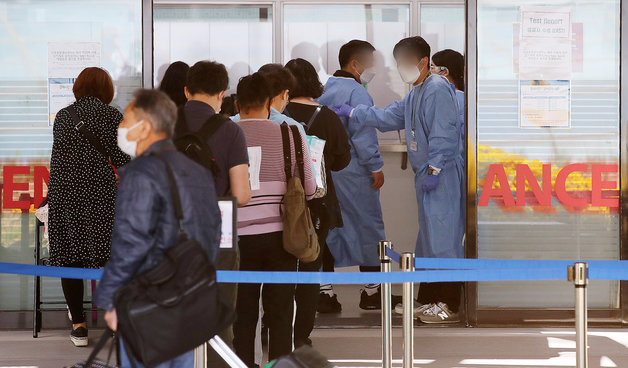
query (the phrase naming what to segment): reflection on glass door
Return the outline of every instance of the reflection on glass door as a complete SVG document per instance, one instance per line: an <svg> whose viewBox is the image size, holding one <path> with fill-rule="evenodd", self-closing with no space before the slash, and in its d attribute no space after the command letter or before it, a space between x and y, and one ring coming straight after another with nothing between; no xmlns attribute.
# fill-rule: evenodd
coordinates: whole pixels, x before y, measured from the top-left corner
<svg viewBox="0 0 628 368"><path fill-rule="evenodd" d="M428 43L431 46L432 54L444 49L452 49L461 53L464 55L465 49L465 8L464 4L448 4L444 5L430 4L422 4L420 8L420 34Z"/></svg>
<svg viewBox="0 0 628 368"><path fill-rule="evenodd" d="M376 48L376 61L377 75L367 87L377 106L384 107L390 102L402 99L408 91L407 85L400 79L392 53L394 45L401 39L409 36L409 5L372 5L354 4L338 5L326 4L298 5L286 4L284 8L283 45L283 62L299 57L310 61L318 71L320 80L324 83L339 68L338 51L343 44L353 39L367 40ZM399 142L399 135L395 132L379 133L381 139Z"/></svg>
<svg viewBox="0 0 628 368"><path fill-rule="evenodd" d="M272 7L268 6L175 5L156 5L154 12L154 84L158 85L168 65L175 61L183 61L191 65L200 60L211 60L223 63L229 71L230 85L229 93L235 93L237 82L241 77L258 70L262 65L272 62L273 42Z"/></svg>
<svg viewBox="0 0 628 368"><path fill-rule="evenodd" d="M618 163L619 159L619 58L620 0L579 1L551 1L477 0L478 78L477 125L478 257L484 258L565 259L619 259ZM573 308L572 289L567 282L479 283L479 308ZM618 308L619 283L614 281L591 282L589 305L593 308Z"/></svg>

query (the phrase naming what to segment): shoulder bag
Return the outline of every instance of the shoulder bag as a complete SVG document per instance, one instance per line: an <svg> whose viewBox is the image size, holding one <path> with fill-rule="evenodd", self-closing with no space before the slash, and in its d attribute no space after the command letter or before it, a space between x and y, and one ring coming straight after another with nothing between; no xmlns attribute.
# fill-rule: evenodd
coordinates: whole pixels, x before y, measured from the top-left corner
<svg viewBox="0 0 628 368"><path fill-rule="evenodd" d="M318 258L320 251L318 239L308 206L307 206L303 184L304 179L304 161L300 131L294 126L290 127L284 122L281 127L284 157L284 167L287 183L287 188L283 200L283 210L282 214L283 222L283 246L285 250L303 262L313 262ZM300 175L292 175L292 162L290 144L290 129L291 129L296 156L297 164Z"/></svg>
<svg viewBox="0 0 628 368"><path fill-rule="evenodd" d="M74 105L71 105L66 108L73 120L75 124L75 129L105 158L112 169L117 179L118 175L117 169L113 163L112 158L98 138L91 132L86 128L84 121L80 120L76 109Z"/></svg>

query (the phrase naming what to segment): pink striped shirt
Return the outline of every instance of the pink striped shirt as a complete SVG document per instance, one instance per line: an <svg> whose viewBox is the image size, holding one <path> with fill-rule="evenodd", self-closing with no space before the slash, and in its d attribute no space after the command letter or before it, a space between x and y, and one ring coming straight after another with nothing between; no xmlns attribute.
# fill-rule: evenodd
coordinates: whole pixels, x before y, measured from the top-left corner
<svg viewBox="0 0 628 368"><path fill-rule="evenodd" d="M260 180L260 189L252 191L252 200L244 207L238 210L238 235L254 235L275 232L283 230L283 222L281 216L281 203L286 190L286 177L284 169L283 148L281 129L280 125L270 120L254 119L246 119L238 122L245 134L248 147L261 147L262 155L259 182ZM308 150L303 140L302 147L304 158L304 173L305 179L303 184L307 200L313 198L316 190L316 184L312 172ZM291 142L292 174L298 175L292 132L290 132Z"/></svg>

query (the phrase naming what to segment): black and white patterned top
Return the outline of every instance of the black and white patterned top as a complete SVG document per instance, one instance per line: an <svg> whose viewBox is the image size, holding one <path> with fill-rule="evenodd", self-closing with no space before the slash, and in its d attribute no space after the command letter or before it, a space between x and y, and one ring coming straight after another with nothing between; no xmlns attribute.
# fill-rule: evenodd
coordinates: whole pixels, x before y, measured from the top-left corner
<svg viewBox="0 0 628 368"><path fill-rule="evenodd" d="M75 128L76 124L66 109L61 109L56 116L53 129L53 145L51 157L48 191L49 218L50 263L54 266L97 268L103 267L110 256L111 238L113 226L115 203L117 189L115 175L113 170L103 155L94 148ZM74 105L80 119L84 122L87 129L98 138L112 158L114 166L119 167L129 162L130 158L117 147L117 129L123 115L116 109L103 103L95 97L87 96L78 100Z"/></svg>

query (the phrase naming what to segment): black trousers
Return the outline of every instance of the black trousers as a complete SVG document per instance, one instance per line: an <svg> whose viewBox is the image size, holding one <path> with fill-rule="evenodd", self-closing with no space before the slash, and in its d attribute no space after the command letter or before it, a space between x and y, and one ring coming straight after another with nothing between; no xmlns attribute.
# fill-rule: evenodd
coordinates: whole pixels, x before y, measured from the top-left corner
<svg viewBox="0 0 628 368"><path fill-rule="evenodd" d="M320 284L297 284L295 296L296 304L296 312L294 330L294 343L307 341L313 329L317 310L320 288ZM309 263L299 262L298 270L306 272L318 272L321 268L325 263L326 258L331 258L331 271L327 270L323 267L323 272L333 272L333 260L326 244L326 239L329 229L327 228L319 228L317 234L321 250L317 260ZM325 254L329 252L329 257Z"/></svg>
<svg viewBox="0 0 628 368"><path fill-rule="evenodd" d="M232 270L236 271L239 269L240 259L239 248L233 249L220 249L216 270ZM236 300L237 296L238 284L230 283L220 283L218 286L221 293L225 301L235 308ZM219 368L227 368L231 367L218 354L211 346L208 346L207 357L208 363L208 367ZM217 335L233 350L233 327L232 325Z"/></svg>
<svg viewBox="0 0 628 368"><path fill-rule="evenodd" d="M264 313L264 322L269 331L269 360L273 360L283 355L289 354L292 349L292 326L295 284L264 284L262 288L262 302ZM240 236L240 270L253 271L297 271L297 260L283 249L282 238L282 232L276 232L265 234ZM234 345L236 353L248 367L255 367L255 332L259 316L260 284L239 284L236 307L237 318L233 328L234 332Z"/></svg>
<svg viewBox="0 0 628 368"><path fill-rule="evenodd" d="M72 323L77 324L86 322L83 305L84 291L84 281L81 279L72 279L62 278L61 281L63 292L72 317Z"/></svg>
<svg viewBox="0 0 628 368"><path fill-rule="evenodd" d="M334 272L335 268L335 260L327 245L326 240L327 235L330 229L326 229L324 233L320 231L320 236L318 231L317 233L321 247L322 259L321 263L322 265L322 272Z"/></svg>
<svg viewBox="0 0 628 368"><path fill-rule="evenodd" d="M463 288L463 282L440 282L438 283L420 283L417 301L421 304L425 304L442 302L447 304L453 313L458 313L461 302L461 295Z"/></svg>

